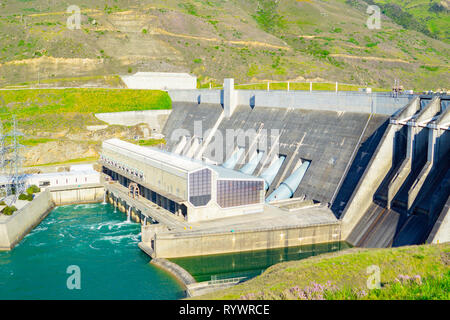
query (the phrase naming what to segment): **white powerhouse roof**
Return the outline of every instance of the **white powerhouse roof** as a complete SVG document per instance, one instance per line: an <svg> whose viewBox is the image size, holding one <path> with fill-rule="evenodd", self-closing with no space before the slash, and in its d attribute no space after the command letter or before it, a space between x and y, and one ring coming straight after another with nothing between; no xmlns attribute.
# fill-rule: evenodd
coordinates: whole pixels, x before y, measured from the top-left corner
<svg viewBox="0 0 450 320"><path fill-rule="evenodd" d="M144 147L120 140L121 139L110 139L103 142L103 148L117 152L127 157L131 157L146 163L153 162L152 165L163 168L171 168L183 172L190 172L205 168L209 168L216 172L221 179L252 180L262 180L262 179L233 170L217 166L206 164L199 160L192 159L172 153L150 147Z"/></svg>
<svg viewBox="0 0 450 320"><path fill-rule="evenodd" d="M148 162L145 160L150 160L157 163L156 166L176 168L179 171L188 172L203 168L204 166L196 162L191 161L188 159L154 148L140 146L117 139L110 139L103 142L103 148L105 148L120 153L127 157L131 157L144 162Z"/></svg>
<svg viewBox="0 0 450 320"><path fill-rule="evenodd" d="M182 89L196 89L197 85L197 78L187 73L175 73L153 72L139 72L133 75L125 76L121 76L122 80L124 81L128 88L135 89L155 89L159 90Z"/></svg>

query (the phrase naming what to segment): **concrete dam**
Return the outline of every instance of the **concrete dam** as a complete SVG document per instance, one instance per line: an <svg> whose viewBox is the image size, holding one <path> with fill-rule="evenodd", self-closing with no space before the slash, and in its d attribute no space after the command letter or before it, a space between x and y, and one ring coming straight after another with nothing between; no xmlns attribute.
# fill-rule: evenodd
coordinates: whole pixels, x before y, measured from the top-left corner
<svg viewBox="0 0 450 320"><path fill-rule="evenodd" d="M365 214L355 225L349 236L349 240L357 246L374 247L385 247L436 242L440 239L447 242L450 231L448 224L443 223L448 215L448 210L450 183L449 162L450 157L449 150L450 145L449 136L450 111L448 107L448 100L437 96L431 100L417 97L407 105L392 116L387 130L371 162L371 168L378 176L371 191L365 195L370 197L370 203L365 203L361 209L365 210ZM366 173L368 186L370 181L368 175L372 174L369 169ZM346 213L352 215L352 203ZM446 236L437 236L439 229ZM359 189L353 195L357 196ZM363 178L361 185L366 182Z"/></svg>
<svg viewBox="0 0 450 320"><path fill-rule="evenodd" d="M120 183L106 184L109 201L124 210L130 210L135 220L143 222L141 248L154 258L171 258L268 249L345 241L354 246L371 247L386 247L449 241L449 136L450 114L447 96L371 94L356 92L323 92L235 90L232 79L225 79L224 90L169 90L174 106L162 131L166 138L165 150L146 155L144 150L130 150L140 156L149 156L148 162L160 160L154 167L163 172L136 170L134 176L121 169L114 169L114 159L132 163L114 152L120 145L112 142L103 160L105 176ZM186 192L180 179L172 185L173 178L166 175L169 163L178 167L178 177L186 177ZM149 205L145 207L128 192L133 183ZM227 186L244 196L226 196L221 193ZM159 186L144 181L147 174L158 180ZM197 181L209 181L204 187L196 188Z"/></svg>

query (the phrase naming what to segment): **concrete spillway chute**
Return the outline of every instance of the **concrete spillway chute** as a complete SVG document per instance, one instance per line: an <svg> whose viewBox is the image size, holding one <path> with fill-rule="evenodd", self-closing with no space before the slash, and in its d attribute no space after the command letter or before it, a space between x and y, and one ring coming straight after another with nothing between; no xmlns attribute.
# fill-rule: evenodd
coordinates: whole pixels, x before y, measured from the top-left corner
<svg viewBox="0 0 450 320"><path fill-rule="evenodd" d="M310 161L303 161L301 165L284 181L281 184L266 200L266 202L270 202L276 200L282 200L287 199L292 197L298 187L304 176L310 164Z"/></svg>

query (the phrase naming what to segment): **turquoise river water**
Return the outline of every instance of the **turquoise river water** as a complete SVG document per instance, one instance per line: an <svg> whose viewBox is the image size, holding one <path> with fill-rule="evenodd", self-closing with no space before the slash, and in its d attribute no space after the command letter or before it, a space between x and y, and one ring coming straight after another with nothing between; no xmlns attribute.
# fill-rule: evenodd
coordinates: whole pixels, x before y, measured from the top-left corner
<svg viewBox="0 0 450 320"><path fill-rule="evenodd" d="M9 299L178 299L183 297L183 289L170 275L149 263L150 258L138 248L140 225L136 223L127 223L125 214L118 211L114 213L113 207L108 204L89 204L57 207L29 234L11 252L0 252L0 300ZM71 274L66 272L70 265L79 266L81 289L68 289L66 283Z"/></svg>
<svg viewBox="0 0 450 320"><path fill-rule="evenodd" d="M179 299L184 297L183 288L173 277L164 271L150 264L150 258L137 247L140 240L140 224L126 221L126 215L118 211L114 213L114 208L108 204L90 204L57 207L10 252L0 252L0 300L13 299ZM197 281L234 277L254 277L273 264L284 261L301 259L322 253L339 250L348 247L345 243L331 243L327 244L230 254L174 259L170 259L191 273ZM68 289L67 284L68 279L74 272L67 273L68 266L78 266L80 273L80 289Z"/></svg>

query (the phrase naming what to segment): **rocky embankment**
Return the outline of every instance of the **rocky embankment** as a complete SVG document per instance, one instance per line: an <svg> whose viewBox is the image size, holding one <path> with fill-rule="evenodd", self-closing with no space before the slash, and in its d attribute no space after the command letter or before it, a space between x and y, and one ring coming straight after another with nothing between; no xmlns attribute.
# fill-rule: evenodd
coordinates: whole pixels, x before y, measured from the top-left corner
<svg viewBox="0 0 450 320"><path fill-rule="evenodd" d="M118 138L126 140L131 140L147 138L146 133L150 131L147 124L142 124L130 127L114 125L87 126L85 130L74 133L66 131L53 133L49 132L40 132L31 136L25 134L24 141L25 147L22 153L24 160L23 167L30 167L56 163L62 163L77 160L93 160L99 156L102 141L112 138Z"/></svg>

